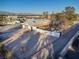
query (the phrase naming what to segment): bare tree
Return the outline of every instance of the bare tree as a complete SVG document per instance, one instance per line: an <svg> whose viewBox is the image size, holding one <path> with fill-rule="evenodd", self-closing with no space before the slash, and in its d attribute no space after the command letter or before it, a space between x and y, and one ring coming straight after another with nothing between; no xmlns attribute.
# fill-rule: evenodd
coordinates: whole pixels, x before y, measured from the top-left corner
<svg viewBox="0 0 79 59"><path fill-rule="evenodd" d="M54 29L55 30L59 30L61 27L62 22L63 24L63 20L60 19L59 15L56 15L55 19L53 21L52 19L49 25L51 31L53 27Z"/></svg>

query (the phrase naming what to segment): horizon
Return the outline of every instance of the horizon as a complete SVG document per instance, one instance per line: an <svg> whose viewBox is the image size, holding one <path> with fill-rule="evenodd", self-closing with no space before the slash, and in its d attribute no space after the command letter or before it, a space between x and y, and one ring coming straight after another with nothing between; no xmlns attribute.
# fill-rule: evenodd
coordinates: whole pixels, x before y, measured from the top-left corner
<svg viewBox="0 0 79 59"><path fill-rule="evenodd" d="M53 13L58 13L62 12L65 8L65 7L69 6L73 6L76 10L77 11L75 12L79 14L79 6L78 8L79 4L78 5L79 1L77 0L0 0L0 11L4 11L18 13L37 13L35 14L40 13L41 13L45 11L48 11L50 13L55 12Z"/></svg>

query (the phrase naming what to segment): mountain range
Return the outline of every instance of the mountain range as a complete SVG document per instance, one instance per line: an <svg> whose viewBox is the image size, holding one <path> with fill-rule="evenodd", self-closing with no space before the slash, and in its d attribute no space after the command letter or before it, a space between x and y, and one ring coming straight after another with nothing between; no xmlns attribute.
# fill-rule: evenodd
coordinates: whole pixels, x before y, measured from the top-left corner
<svg viewBox="0 0 79 59"><path fill-rule="evenodd" d="M28 13L16 13L4 11L0 11L0 15L40 15L42 14L38 14Z"/></svg>

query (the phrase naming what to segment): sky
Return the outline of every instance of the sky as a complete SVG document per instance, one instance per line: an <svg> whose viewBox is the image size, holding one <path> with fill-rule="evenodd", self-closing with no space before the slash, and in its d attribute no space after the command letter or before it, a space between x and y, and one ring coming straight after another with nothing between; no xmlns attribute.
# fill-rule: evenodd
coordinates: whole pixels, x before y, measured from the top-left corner
<svg viewBox="0 0 79 59"><path fill-rule="evenodd" d="M0 0L0 11L4 11L13 12L18 12L22 13L20 12L27 13L42 13L44 11L48 11L49 13L56 12L54 13L59 12L60 12L64 10L66 8L64 7L70 6L74 6L76 10L77 13L79 13L79 0Z"/></svg>

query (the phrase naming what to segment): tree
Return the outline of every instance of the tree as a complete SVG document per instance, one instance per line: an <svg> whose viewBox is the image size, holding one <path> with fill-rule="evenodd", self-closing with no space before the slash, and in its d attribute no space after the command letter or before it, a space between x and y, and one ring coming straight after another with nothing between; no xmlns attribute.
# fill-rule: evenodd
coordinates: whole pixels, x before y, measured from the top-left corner
<svg viewBox="0 0 79 59"><path fill-rule="evenodd" d="M43 13L44 18L48 19L48 11L44 12Z"/></svg>
<svg viewBox="0 0 79 59"><path fill-rule="evenodd" d="M6 57L6 52L7 54L6 48L5 50L3 43L2 45L0 41L0 53L3 57L5 59Z"/></svg>
<svg viewBox="0 0 79 59"><path fill-rule="evenodd" d="M8 20L6 17L8 16L6 15L0 15L0 25L3 25L7 24Z"/></svg>
<svg viewBox="0 0 79 59"><path fill-rule="evenodd" d="M4 16L2 15L0 15L0 25L3 25L4 20Z"/></svg>
<svg viewBox="0 0 79 59"><path fill-rule="evenodd" d="M70 6L69 6L65 8L66 13L70 13L74 14L75 12L75 8Z"/></svg>
<svg viewBox="0 0 79 59"><path fill-rule="evenodd" d="M52 19L49 25L51 31L52 29L53 27L56 31L57 30L61 29L61 24L65 22L61 19L61 18L59 14L57 14L56 13L55 18L53 21Z"/></svg>
<svg viewBox="0 0 79 59"><path fill-rule="evenodd" d="M4 43L3 45L0 41L0 58L1 56L5 59L12 59L13 53L9 50L6 49Z"/></svg>
<svg viewBox="0 0 79 59"><path fill-rule="evenodd" d="M24 23L25 21L24 17L22 16L18 16L18 19L17 20L21 22L19 23Z"/></svg>
<svg viewBox="0 0 79 59"><path fill-rule="evenodd" d="M77 19L77 15L75 13L75 8L70 6L69 6L65 8L65 12L66 18L67 19L71 21L75 21Z"/></svg>

